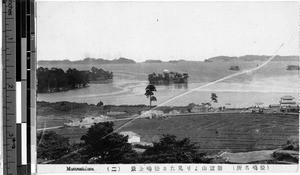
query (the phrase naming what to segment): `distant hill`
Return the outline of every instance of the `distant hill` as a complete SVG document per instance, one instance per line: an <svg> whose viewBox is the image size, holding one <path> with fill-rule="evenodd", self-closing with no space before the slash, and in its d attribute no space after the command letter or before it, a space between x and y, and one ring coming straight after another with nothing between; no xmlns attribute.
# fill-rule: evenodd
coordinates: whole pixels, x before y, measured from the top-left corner
<svg viewBox="0 0 300 175"><path fill-rule="evenodd" d="M225 62L238 61L264 61L268 60L271 56L261 55L244 55L246 56L236 57L220 56L214 57L204 60L204 62L210 62L221 61ZM299 56L282 56L276 55L274 59L271 61L299 61Z"/></svg>
<svg viewBox="0 0 300 175"><path fill-rule="evenodd" d="M247 56L243 56L239 58L240 60L247 61L253 61L257 60L260 61L264 61L268 60L271 56L265 56L249 55L245 55ZM272 61L297 61L299 60L299 56L282 56L276 55Z"/></svg>
<svg viewBox="0 0 300 175"><path fill-rule="evenodd" d="M41 65L70 65L87 64L133 64L137 63L133 60L121 57L119 59L111 60L106 60L101 58L97 59L95 58L86 58L82 60L73 61L67 60L42 60L38 61L38 64Z"/></svg>
<svg viewBox="0 0 300 175"><path fill-rule="evenodd" d="M148 60L144 61L144 63L162 63L164 61L158 60Z"/></svg>
<svg viewBox="0 0 300 175"><path fill-rule="evenodd" d="M208 62L211 61L209 62L222 61L226 62L238 60L238 57L234 57L222 56L216 56L218 57L213 57L205 60L203 61Z"/></svg>
<svg viewBox="0 0 300 175"><path fill-rule="evenodd" d="M186 60L181 59L179 60L170 60L169 63L179 63L186 62Z"/></svg>
<svg viewBox="0 0 300 175"><path fill-rule="evenodd" d="M134 60L121 57L120 58L112 60L108 60L100 58L86 58L82 60L73 61L67 60L42 60L38 61L38 65L42 65L44 66L49 65L53 66L58 65L73 65L102 64L133 64L137 63ZM216 62L220 61L223 62L244 61L264 61L268 60L271 56L261 55L246 55L244 56L236 57L224 56L220 56L209 58L204 60L204 62ZM282 56L276 55L274 59L271 61L299 61L299 56ZM180 59L182 60L172 60L168 61L156 60L147 60L142 63L174 63L191 62L189 61L184 60Z"/></svg>

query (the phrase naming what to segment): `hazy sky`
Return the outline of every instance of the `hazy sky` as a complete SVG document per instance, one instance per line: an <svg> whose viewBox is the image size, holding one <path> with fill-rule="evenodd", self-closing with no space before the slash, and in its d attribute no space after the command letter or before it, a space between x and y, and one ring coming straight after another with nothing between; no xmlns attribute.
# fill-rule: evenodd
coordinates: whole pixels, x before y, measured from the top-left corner
<svg viewBox="0 0 300 175"><path fill-rule="evenodd" d="M114 59L121 57L142 61L150 59L173 60L171 59L203 60L210 57L222 55L233 56L239 56L248 54L273 55L282 43L286 43L277 54L282 55L298 55L299 40L298 31L298 2L83 2L76 2L37 2L37 44L38 60L60 60L64 59L77 60L87 57Z"/></svg>

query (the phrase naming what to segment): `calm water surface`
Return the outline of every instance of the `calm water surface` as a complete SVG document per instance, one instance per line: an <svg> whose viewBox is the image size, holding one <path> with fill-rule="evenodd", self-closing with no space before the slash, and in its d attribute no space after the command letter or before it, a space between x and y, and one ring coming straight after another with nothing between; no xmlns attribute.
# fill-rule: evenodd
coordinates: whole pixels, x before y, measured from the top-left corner
<svg viewBox="0 0 300 175"><path fill-rule="evenodd" d="M263 78L253 76L250 81L239 82L231 81L225 81L202 88L200 87L208 82L199 83L197 82L193 82L183 85L157 86L157 91L155 95L158 101L152 103L155 105L159 105L159 104L172 106L183 105L187 105L190 103L195 103L199 104L211 101L210 100L210 96L212 92L216 93L218 97L218 103L214 104L215 106L247 107L255 105L255 103L263 103L263 106L267 106L270 104L276 104L283 95L291 95L296 98L298 98L298 75L290 75L286 76L282 76ZM64 92L54 93L38 94L38 101L46 101L50 102L65 101L96 104L100 101L104 102L104 104L119 105L149 104L149 100L144 95L145 88L149 82L146 81L136 80L132 77L127 78L126 75L117 75L112 83L108 84L92 84L87 88L72 90Z"/></svg>

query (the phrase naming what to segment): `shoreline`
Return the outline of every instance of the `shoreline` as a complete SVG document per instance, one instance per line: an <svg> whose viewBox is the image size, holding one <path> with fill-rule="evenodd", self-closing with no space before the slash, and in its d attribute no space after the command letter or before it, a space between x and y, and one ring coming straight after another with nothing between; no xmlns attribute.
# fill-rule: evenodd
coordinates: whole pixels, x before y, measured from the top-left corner
<svg viewBox="0 0 300 175"><path fill-rule="evenodd" d="M218 103L214 103L213 106L217 107L236 108L242 108L253 107L257 102L261 102L263 107L267 107L270 105L279 104L280 98L286 95L297 97L299 93L283 92L247 92L226 91L222 92L213 90L207 91L204 89L176 98L180 100L173 100L168 102L165 106L186 106L190 103L196 103L200 104L210 101L210 93L216 93L218 97ZM144 96L143 87L138 87L137 89L127 88L126 91L117 89L115 92L108 92L110 91L109 87L103 87L106 93L100 96L96 91L95 94L85 95L90 92L90 90L96 89L96 87L93 88L89 88L85 90L80 90L80 93L75 91L75 92L68 91L63 94L59 93L47 94L38 94L37 101L42 103L42 101L47 102L54 103L62 101L68 101L72 103L78 103L97 104L100 100L106 105L116 105L114 106L127 105L129 106L134 105L149 105L149 100ZM157 102L154 103L154 105L159 105L166 101L183 93L188 91L186 90L178 89L160 89L155 95L157 98ZM72 95L76 93L76 96Z"/></svg>
<svg viewBox="0 0 300 175"><path fill-rule="evenodd" d="M57 91L43 92L37 92L37 94L50 94L57 93L66 92L72 90L77 90L87 88L90 86L89 85L82 87L70 88L63 90Z"/></svg>

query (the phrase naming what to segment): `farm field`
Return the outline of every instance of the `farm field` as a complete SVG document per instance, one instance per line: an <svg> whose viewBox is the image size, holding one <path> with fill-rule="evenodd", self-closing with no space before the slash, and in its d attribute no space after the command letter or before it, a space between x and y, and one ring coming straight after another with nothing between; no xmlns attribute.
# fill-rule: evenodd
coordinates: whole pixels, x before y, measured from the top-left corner
<svg viewBox="0 0 300 175"><path fill-rule="evenodd" d="M248 151L270 149L275 149L286 143L287 139L291 137L298 137L299 131L299 115L268 114L210 114L206 115L202 115L175 117L170 118L165 120L161 119L154 119L150 120L146 119L142 119L136 120L120 130L129 130L138 133L143 141L149 142L158 140L159 136L166 133L173 134L180 138L189 137L193 142L197 142L203 150L211 151L226 150L233 152Z"/></svg>
<svg viewBox="0 0 300 175"><path fill-rule="evenodd" d="M195 114L195 115L170 117L165 119L156 118L154 119L139 119L132 121L120 128L117 132L124 131L131 131L135 132L141 136L141 141L149 142L156 141L164 134L173 134L180 138L189 137L193 142L197 142L203 151L210 152L226 151L233 152L239 152L261 150L275 149L285 144L289 137L298 137L299 131L299 115L269 114L207 114L203 115ZM80 142L80 138L88 130L86 129L73 128L71 129L64 128L55 130L57 133L69 137L71 142ZM116 129L127 121L114 122Z"/></svg>

